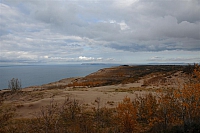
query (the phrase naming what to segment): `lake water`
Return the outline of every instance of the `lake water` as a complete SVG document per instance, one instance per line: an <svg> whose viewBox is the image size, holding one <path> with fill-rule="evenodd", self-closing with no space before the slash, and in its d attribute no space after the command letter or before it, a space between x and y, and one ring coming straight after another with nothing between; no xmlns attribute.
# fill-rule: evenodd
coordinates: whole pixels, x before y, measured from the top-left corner
<svg viewBox="0 0 200 133"><path fill-rule="evenodd" d="M23 88L26 87L30 86L46 84L52 82L60 80L64 78L74 77L85 76L100 69L105 68L111 67L116 65L111 64L101 65L81 65L77 64L75 65L45 65L25 66L0 66L0 89L3 89L8 88L8 81L9 81L13 78L17 78L22 81L21 82Z"/></svg>

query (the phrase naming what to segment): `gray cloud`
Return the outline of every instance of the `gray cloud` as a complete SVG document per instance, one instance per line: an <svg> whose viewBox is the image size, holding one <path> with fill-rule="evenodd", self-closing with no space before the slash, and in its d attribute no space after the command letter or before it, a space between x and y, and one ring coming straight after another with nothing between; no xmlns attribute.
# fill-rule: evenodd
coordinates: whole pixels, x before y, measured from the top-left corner
<svg viewBox="0 0 200 133"><path fill-rule="evenodd" d="M135 52L146 52L150 51L154 52L167 50L200 51L200 4L198 0L188 1L179 1L181 0L169 1L164 0L158 1L134 0L115 1L117 0L99 1L101 0L87 1L78 0L74 1L65 1L61 0L57 1L47 0L42 1L36 0L32 0L28 1L22 0L15 1L11 0L2 0L0 8L0 36L1 60L29 60L33 61L52 60L56 59L62 61L71 61L81 56L97 58L102 57L100 54L107 55L105 48L110 48L110 53L117 53L117 50ZM104 51L97 51L100 49L104 49ZM109 57L104 57L104 59L111 58ZM48 56L49 58L44 58Z"/></svg>
<svg viewBox="0 0 200 133"><path fill-rule="evenodd" d="M191 58L193 57L190 58L186 57L182 58L184 57L179 57L167 58L155 56L156 57L150 57L152 58L148 59L148 61L161 62L178 62L176 61L181 62L187 62L185 63L189 62L193 62L195 60L198 62L200 62L200 58Z"/></svg>

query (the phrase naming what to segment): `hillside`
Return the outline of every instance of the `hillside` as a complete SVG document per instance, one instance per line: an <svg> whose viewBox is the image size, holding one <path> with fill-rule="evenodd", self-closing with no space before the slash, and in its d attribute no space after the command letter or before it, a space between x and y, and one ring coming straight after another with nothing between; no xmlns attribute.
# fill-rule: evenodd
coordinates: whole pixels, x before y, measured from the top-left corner
<svg viewBox="0 0 200 133"><path fill-rule="evenodd" d="M117 119L122 119L115 116L116 112L119 108L126 109L126 107L121 107L122 101L129 106L133 106L131 102L136 104L138 109L145 105L145 110L152 109L147 106L156 104L154 111L162 110L161 106L165 100L173 101L173 108L179 108L180 103L175 98L174 92L180 94L176 96L184 94L184 97L191 94L199 95L200 93L193 89L188 91L186 87L187 83L190 87L191 82L197 83L197 77L193 75L194 66L179 66L165 65L155 66L151 65L139 66L129 66L125 65L116 67L102 69L95 72L84 77L77 77L64 79L40 86L31 86L16 92L12 92L9 90L4 90L0 91L0 110L2 119L10 124L17 120L21 120L15 127L24 124L27 126L29 132L35 131L31 122L38 123L43 123L45 119L50 118L53 123L57 120L63 119L65 124L69 124L70 133L72 129L73 119L71 117L67 118L71 121L67 121L61 112L68 111L66 115L70 114L70 111L77 111L76 117L80 117L80 120L87 117L91 124L84 123L91 128L91 132L95 132L100 129L94 126L100 122L96 117L95 113L101 110L104 115L101 113L102 117L107 116L101 121L105 124L108 121L113 124L109 125L104 125L106 128L102 127L102 132L109 132L105 129L109 128L112 132L116 128L119 130L124 131L120 127L121 123L114 120ZM137 121L140 125L137 130L137 132L147 131L155 126L157 131L157 125L150 126L150 121L141 120L138 117ZM81 128L80 132L87 131L83 128L78 126L83 124L78 118L75 125ZM150 117L156 117L155 121L164 120L155 116L146 117L144 118L150 120ZM134 116L137 112L138 115L142 112L135 111ZM198 88L198 84L191 87ZM146 101L143 106L141 101ZM36 120L42 120L41 122L35 121ZM60 126L63 127L61 120ZM80 121L80 125L76 125ZM129 127L130 128L135 130L135 128ZM167 128L163 127L162 130ZM183 88L184 92L181 92ZM156 101L160 99L162 101ZM179 116L176 117L179 120ZM177 121L180 122L183 120ZM166 103L168 107L168 103Z"/></svg>
<svg viewBox="0 0 200 133"><path fill-rule="evenodd" d="M166 82L170 82L173 81L174 83L174 78L179 76L179 78L183 77L185 76L183 76L186 71L186 66L166 65L155 65L157 66L151 65L133 66L129 66L126 65L122 66L107 68L101 69L96 72L95 72L84 77L75 78L67 79L63 79L59 81L51 83L41 86L43 88L51 89L56 88L77 87L97 87L111 85L115 85L133 83L137 82L141 80L146 81L142 84L145 86L148 86L153 83L158 83L162 82L164 84L162 85L168 84L170 84Z"/></svg>
<svg viewBox="0 0 200 133"><path fill-rule="evenodd" d="M148 66L121 66L109 68L102 69L97 71L84 77L78 77L63 79L59 81L54 82L40 86L32 86L25 88L23 88L20 92L12 94L9 90L4 90L0 91L0 95L3 100L8 103L20 104L29 106L35 105L35 110L39 110L40 105L47 104L52 97L56 100L61 101L66 97L70 97L85 101L85 104L88 104L90 106L94 106L92 102L98 97L101 97L104 102L100 103L109 107L109 105L106 105L107 101L112 100L114 105L115 105L126 96L131 95L129 96L134 97L132 93L139 93L154 92L159 89L168 89L174 87L180 87L184 83L188 82L187 73L186 75L187 67L185 66L176 66L166 65L158 66L150 65ZM21 116L25 117L30 115L31 110L29 110ZM118 92L124 92L119 94ZM18 109L22 110L23 108ZM110 96L107 95L114 95Z"/></svg>

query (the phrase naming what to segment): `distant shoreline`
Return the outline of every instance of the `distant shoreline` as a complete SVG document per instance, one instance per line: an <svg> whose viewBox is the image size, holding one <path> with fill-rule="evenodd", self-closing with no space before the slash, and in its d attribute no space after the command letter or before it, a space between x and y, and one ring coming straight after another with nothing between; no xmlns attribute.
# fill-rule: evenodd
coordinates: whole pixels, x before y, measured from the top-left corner
<svg viewBox="0 0 200 133"><path fill-rule="evenodd" d="M40 65L32 65L34 66L29 65L27 66L23 65L22 67L18 66L4 67L0 67L0 72L2 76L0 80L1 80L1 86L0 90L7 89L7 87L8 81L12 79L12 78L16 78L20 79L22 83L22 87L25 88L32 86L39 86L50 83L58 81L62 79L64 79L72 77L83 77L92 73L96 72L101 69L103 68L107 68L123 66L171 66L175 65L176 66L185 66L189 65L189 64L183 63L175 63L171 64L167 63L160 63L138 64L115 64L95 63L81 63L83 64L73 65ZM3 78L7 76L9 77L5 78ZM192 64L190 64L190 65L194 65ZM6 70L7 72L4 71ZM18 74L13 74L16 73Z"/></svg>
<svg viewBox="0 0 200 133"><path fill-rule="evenodd" d="M180 62L176 63L170 62L172 63L160 63L154 62L156 63L89 63L73 64L0 64L0 67L8 67L23 66L66 66L81 65L112 65L116 66L125 65L138 65L136 66L145 65L188 65L199 64L200 66L200 62L198 63L192 62L194 63L182 63Z"/></svg>
<svg viewBox="0 0 200 133"><path fill-rule="evenodd" d="M83 63L80 65L106 65L106 63Z"/></svg>
<svg viewBox="0 0 200 133"><path fill-rule="evenodd" d="M18 78L22 83L22 87L25 88L25 87L41 85L46 84L66 78L75 77L80 77L85 76L89 74L97 71L100 69L115 66L119 66L114 64L96 65L90 65L72 64L64 65L58 64L60 65L14 65L0 66L0 72L1 76L0 77L0 90L5 89L8 87L8 81L9 81L13 78Z"/></svg>

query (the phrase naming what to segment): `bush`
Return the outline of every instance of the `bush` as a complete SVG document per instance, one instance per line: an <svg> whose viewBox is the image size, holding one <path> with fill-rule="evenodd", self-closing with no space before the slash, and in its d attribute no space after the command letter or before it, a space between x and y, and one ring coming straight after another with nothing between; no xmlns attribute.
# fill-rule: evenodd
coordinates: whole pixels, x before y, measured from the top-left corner
<svg viewBox="0 0 200 133"><path fill-rule="evenodd" d="M17 79L19 78L14 79L16 78L12 78L9 82L8 80L8 89L14 92L15 92L21 89L21 81Z"/></svg>

